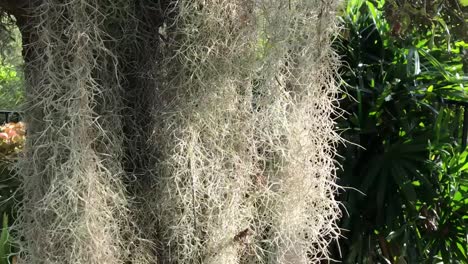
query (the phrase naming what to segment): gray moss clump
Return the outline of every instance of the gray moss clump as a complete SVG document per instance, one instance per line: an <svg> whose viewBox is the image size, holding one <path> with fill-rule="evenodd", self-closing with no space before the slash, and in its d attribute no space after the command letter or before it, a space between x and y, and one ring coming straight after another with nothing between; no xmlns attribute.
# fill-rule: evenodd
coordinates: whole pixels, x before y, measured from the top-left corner
<svg viewBox="0 0 468 264"><path fill-rule="evenodd" d="M336 110L336 70L338 61L331 48L331 36L334 26L336 0L229 0L162 1L158 4L143 0L138 4L125 0L114 1L80 0L44 0L32 11L36 25L27 72L29 77L27 122L28 136L25 157L20 165L24 198L16 226L18 242L21 247L20 263L214 263L317 263L328 258L327 245L340 234L336 224L341 212L333 196L336 192L334 154L339 137L335 132L332 116Z"/></svg>

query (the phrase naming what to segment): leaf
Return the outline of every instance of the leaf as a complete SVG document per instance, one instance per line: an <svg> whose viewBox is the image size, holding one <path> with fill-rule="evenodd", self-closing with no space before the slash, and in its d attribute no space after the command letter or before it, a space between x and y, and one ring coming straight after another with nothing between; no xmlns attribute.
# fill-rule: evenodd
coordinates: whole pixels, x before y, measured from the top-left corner
<svg viewBox="0 0 468 264"><path fill-rule="evenodd" d="M401 227L397 230L396 231L392 231L386 236L386 240L391 242L392 241L396 238L402 235L405 230L405 226Z"/></svg>
<svg viewBox="0 0 468 264"><path fill-rule="evenodd" d="M372 186L375 180L379 174L382 168L382 157L378 157L369 161L370 166L368 169L364 179L359 189L363 192L366 193L368 190L370 186Z"/></svg>
<svg viewBox="0 0 468 264"><path fill-rule="evenodd" d="M403 169L397 164L395 164L392 168L392 175L396 183L399 185L400 189L408 201L412 204L411 202L413 202L417 200L417 196L414 187L411 183L411 179L408 176L404 169Z"/></svg>
<svg viewBox="0 0 468 264"><path fill-rule="evenodd" d="M407 71L410 76L413 75L418 75L421 73L420 60L418 50L416 47L412 47L409 49L407 61Z"/></svg>
<svg viewBox="0 0 468 264"><path fill-rule="evenodd" d="M458 252L460 255L459 259L462 260L460 259L465 259L465 261L468 261L468 257L466 253L466 249L467 245L465 244L466 245L461 244L464 242L461 242L457 241L456 244L456 248Z"/></svg>
<svg viewBox="0 0 468 264"><path fill-rule="evenodd" d="M450 52L451 52L451 37L450 30L448 26L445 21L441 18L439 17L437 20L445 30L446 35L447 51Z"/></svg>
<svg viewBox="0 0 468 264"><path fill-rule="evenodd" d="M11 250L11 246L9 240L8 221L8 217L6 213L4 213L3 216L3 222L2 231L0 237L0 264L9 264L8 258Z"/></svg>

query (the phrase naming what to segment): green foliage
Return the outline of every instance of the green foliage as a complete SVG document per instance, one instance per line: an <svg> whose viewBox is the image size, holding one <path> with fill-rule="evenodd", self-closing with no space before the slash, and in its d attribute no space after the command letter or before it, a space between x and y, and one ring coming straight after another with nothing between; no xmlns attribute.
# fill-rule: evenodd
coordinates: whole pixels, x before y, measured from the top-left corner
<svg viewBox="0 0 468 264"><path fill-rule="evenodd" d="M5 66L0 66L0 92L2 96L0 98L0 107L3 109L15 109L22 102L23 98L22 85L22 81L18 74L18 72L15 68L10 65Z"/></svg>
<svg viewBox="0 0 468 264"><path fill-rule="evenodd" d="M9 18L0 18L1 21L0 26L0 109L17 109L23 100L24 79L23 74L23 62L21 50L21 36L18 29Z"/></svg>
<svg viewBox="0 0 468 264"><path fill-rule="evenodd" d="M346 64L342 76L347 85L348 94L343 94L342 107L347 113L339 123L344 138L350 142L341 152L343 169L340 173L341 185L353 188L342 194L341 198L349 214L341 223L342 228L350 231L343 234L349 239L341 241L344 263L451 263L467 263L467 235L466 224L468 207L466 177L468 173L465 161L467 154L460 146L460 139L462 119L461 109L446 104L447 99L463 102L467 101L466 84L468 80L463 71L464 63L463 51L468 45L456 35L446 38L453 28L460 28L460 23L445 23L439 15L425 15L429 25L414 31L410 26L413 22L422 23L423 19L417 20L417 14L412 14L397 31L386 10L395 1L378 1L350 0L342 17L345 30L335 45ZM415 11L418 7L413 7L400 13Z"/></svg>
<svg viewBox="0 0 468 264"><path fill-rule="evenodd" d="M11 250L12 248L9 233L8 219L8 215L3 213L2 230L0 236L0 264L10 264L9 257L10 259Z"/></svg>
<svg viewBox="0 0 468 264"><path fill-rule="evenodd" d="M405 40L413 38L429 39L432 42L437 42L438 38L447 40L445 44L450 45L450 41L451 37L458 38L466 37L467 28L466 25L466 9L460 0L436 0L432 1L408 0L386 0L384 8L386 19L391 26L393 36ZM430 46L435 43L429 43Z"/></svg>

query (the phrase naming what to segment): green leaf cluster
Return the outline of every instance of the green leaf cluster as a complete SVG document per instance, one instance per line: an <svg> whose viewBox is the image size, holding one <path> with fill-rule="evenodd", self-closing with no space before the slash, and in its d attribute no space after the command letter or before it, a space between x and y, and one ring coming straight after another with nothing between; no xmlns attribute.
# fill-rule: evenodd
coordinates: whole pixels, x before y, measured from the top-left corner
<svg viewBox="0 0 468 264"><path fill-rule="evenodd" d="M11 18L0 16L0 109L15 110L19 108L24 99L24 85L23 62L21 43L21 35L18 28L14 24Z"/></svg>
<svg viewBox="0 0 468 264"><path fill-rule="evenodd" d="M334 45L346 64L341 71L345 90L342 95L341 106L347 114L338 120L342 135L349 143L340 150L341 159L340 184L349 188L339 196L348 211L341 223L346 239L340 240L341 256L338 250L335 258L350 263L468 263L467 252L468 187L466 158L468 153L462 146L463 108L453 102L468 102L468 74L466 53L468 42L458 29L465 24L455 19L445 20L449 11L451 0L437 6L439 12L422 10L417 1L405 1L406 7L399 1L349 0L341 17L344 30ZM395 13L389 13L388 8L397 6L400 20L394 19ZM460 12L467 11L461 7ZM413 27L419 23L420 28Z"/></svg>

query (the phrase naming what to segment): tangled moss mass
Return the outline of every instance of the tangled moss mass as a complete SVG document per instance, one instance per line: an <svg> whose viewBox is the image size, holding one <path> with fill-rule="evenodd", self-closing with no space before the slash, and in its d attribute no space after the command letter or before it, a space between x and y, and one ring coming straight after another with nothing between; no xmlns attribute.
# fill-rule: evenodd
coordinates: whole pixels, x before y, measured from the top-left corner
<svg viewBox="0 0 468 264"><path fill-rule="evenodd" d="M340 234L335 222L340 215L338 203L333 199L336 191L334 153L339 137L334 130L333 116L336 112L337 74L337 59L330 46L338 0L181 0L177 1L81 0L34 0L28 8L28 26L23 26L26 50L27 104L26 108L27 139L24 158L19 167L24 196L15 229L20 252L19 263L109 263L282 263L317 263L328 258L327 245Z"/></svg>

